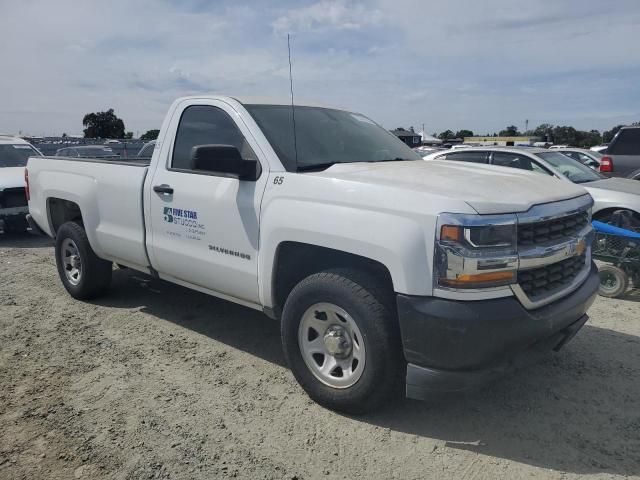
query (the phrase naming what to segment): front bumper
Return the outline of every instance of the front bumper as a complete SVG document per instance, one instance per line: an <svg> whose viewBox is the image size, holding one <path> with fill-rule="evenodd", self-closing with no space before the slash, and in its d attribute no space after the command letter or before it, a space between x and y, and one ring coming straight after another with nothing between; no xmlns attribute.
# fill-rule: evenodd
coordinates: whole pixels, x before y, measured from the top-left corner
<svg viewBox="0 0 640 480"><path fill-rule="evenodd" d="M551 350L557 350L569 341L588 319L586 312L595 299L599 284L597 268L593 262L587 278L579 288L570 294L546 306L533 310L526 310L515 297L476 301L460 301L431 297L397 296L398 313L405 356L408 363L407 372L407 397L421 399L434 392L452 392L465 390L484 383L513 369L533 362Z"/></svg>

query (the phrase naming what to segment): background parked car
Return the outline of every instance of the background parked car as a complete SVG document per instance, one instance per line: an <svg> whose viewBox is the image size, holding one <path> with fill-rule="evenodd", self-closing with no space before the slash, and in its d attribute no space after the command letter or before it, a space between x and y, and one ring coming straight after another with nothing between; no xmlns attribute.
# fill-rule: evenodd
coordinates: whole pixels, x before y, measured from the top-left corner
<svg viewBox="0 0 640 480"><path fill-rule="evenodd" d="M107 146L97 145L92 145L90 146L81 146L69 147L60 149L56 152L56 156L74 157L107 159L112 158L120 158L120 155L114 152L113 149Z"/></svg>
<svg viewBox="0 0 640 480"><path fill-rule="evenodd" d="M25 189L25 167L30 156L41 156L40 152L29 143L17 137L5 136L0 136L0 232L5 232L10 230L23 231L27 228L25 216L28 212L28 206Z"/></svg>
<svg viewBox="0 0 640 480"><path fill-rule="evenodd" d="M422 146L420 147L413 148L414 151L420 155L423 156L441 151L444 149L437 147L432 147ZM154 143L154 147L155 145L155 141L153 141ZM147 156L151 156L150 154ZM145 148L147 144L146 143Z"/></svg>
<svg viewBox="0 0 640 480"><path fill-rule="evenodd" d="M559 152L572 158L595 170L600 170L600 159L604 156L600 153L595 151L583 149L568 147L569 148L558 149Z"/></svg>
<svg viewBox="0 0 640 480"><path fill-rule="evenodd" d="M640 181L640 126L634 126L632 127L624 127L620 129L609 144L601 160L601 171L608 171L612 176L629 177Z"/></svg>
<svg viewBox="0 0 640 480"><path fill-rule="evenodd" d="M140 150L137 155L138 158L151 158L156 144L156 140L151 140L143 145L143 146Z"/></svg>
<svg viewBox="0 0 640 480"><path fill-rule="evenodd" d="M435 153L424 157L425 160L449 160L488 164L504 167L523 169L541 174L553 176L564 181L579 184L587 190L594 199L593 218L607 223L610 219L612 214L617 210L628 210L634 218L640 219L640 183L634 180L619 178L608 178L577 161L559 152L545 149L531 148L477 147L477 148Z"/></svg>

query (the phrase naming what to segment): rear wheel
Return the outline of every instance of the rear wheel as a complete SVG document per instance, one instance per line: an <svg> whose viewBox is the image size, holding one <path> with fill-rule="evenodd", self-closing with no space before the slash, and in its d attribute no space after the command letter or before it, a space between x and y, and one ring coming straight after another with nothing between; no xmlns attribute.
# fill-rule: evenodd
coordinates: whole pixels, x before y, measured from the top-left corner
<svg viewBox="0 0 640 480"><path fill-rule="evenodd" d="M290 294L283 309L282 330L283 349L290 367L297 380L310 397L323 406L348 413L357 414L375 409L400 390L404 363L395 312L388 293L370 276L355 270L332 270L311 275L299 283Z"/></svg>
<svg viewBox="0 0 640 480"><path fill-rule="evenodd" d="M56 262L60 278L64 286L71 296L77 299L88 299L96 297L109 288L112 274L112 263L101 259L94 253L89 242L84 229L75 222L67 222L60 227L56 234Z"/></svg>
<svg viewBox="0 0 640 480"><path fill-rule="evenodd" d="M604 265L599 267L600 282L599 293L602 296L613 298L623 295L627 291L629 280L625 271L620 268L613 265Z"/></svg>

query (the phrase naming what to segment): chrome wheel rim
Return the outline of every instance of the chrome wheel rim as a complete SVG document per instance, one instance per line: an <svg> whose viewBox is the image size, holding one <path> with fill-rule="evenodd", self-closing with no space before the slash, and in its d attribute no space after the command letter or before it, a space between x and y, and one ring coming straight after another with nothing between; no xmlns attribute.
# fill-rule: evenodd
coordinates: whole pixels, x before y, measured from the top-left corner
<svg viewBox="0 0 640 480"><path fill-rule="evenodd" d="M299 326L298 339L300 349L304 362L315 377L324 384L339 389L351 387L359 380L364 370L366 357L365 347L362 335L355 320L343 309L331 303L317 303L308 308L303 315Z"/></svg>
<svg viewBox="0 0 640 480"><path fill-rule="evenodd" d="M61 254L64 271L66 279L73 285L75 286L80 283L82 276L82 263L79 251L77 246L73 240L69 238L63 240L61 247Z"/></svg>

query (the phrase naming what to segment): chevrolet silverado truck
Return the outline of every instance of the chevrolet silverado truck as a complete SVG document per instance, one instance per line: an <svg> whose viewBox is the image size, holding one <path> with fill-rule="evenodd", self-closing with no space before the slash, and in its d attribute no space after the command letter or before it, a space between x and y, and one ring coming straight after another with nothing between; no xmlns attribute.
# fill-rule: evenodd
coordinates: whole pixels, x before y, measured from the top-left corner
<svg viewBox="0 0 640 480"><path fill-rule="evenodd" d="M28 163L29 220L33 228L55 238L55 256L60 279L70 295L81 300L103 294L110 285L113 263L264 312L280 322L283 350L291 370L303 389L320 404L339 411L359 413L374 409L403 389L408 397L422 399L436 392L457 392L475 386L564 345L584 324L600 283L591 256L591 197L579 186L527 172L451 162L426 162L389 132L361 114L309 104L266 103L219 96L185 97L174 102L164 120L151 160L125 161L55 157L31 158Z"/></svg>
<svg viewBox="0 0 640 480"><path fill-rule="evenodd" d="M5 233L11 231L25 231L27 227L26 216L28 212L27 200L25 190L25 181L24 176L27 159L31 156L42 154L26 141L17 137L0 135L0 233Z"/></svg>

